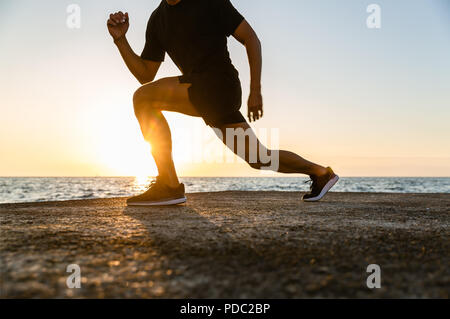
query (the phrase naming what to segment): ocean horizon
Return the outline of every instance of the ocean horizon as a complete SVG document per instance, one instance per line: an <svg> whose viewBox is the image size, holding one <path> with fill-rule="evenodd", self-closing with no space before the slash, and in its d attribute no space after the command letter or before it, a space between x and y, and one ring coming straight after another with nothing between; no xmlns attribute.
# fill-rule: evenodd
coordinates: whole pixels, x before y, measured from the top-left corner
<svg viewBox="0 0 450 319"><path fill-rule="evenodd" d="M0 177L0 203L38 202L121 197L131 196L144 191L154 177L139 178L135 177ZM230 191L278 191L305 192L309 190L308 177L262 177L180 177L180 181L185 184L187 193ZM342 177L331 191L338 192L408 193L450 193L450 177Z"/></svg>

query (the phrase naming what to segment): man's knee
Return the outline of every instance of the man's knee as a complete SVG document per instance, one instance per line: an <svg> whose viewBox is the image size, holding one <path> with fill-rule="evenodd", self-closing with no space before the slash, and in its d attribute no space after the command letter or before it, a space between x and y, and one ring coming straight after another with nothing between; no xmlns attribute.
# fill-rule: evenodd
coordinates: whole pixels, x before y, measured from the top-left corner
<svg viewBox="0 0 450 319"><path fill-rule="evenodd" d="M258 155L254 155L252 156L247 153L245 159L245 160L250 167L254 169L260 170L263 165Z"/></svg>
<svg viewBox="0 0 450 319"><path fill-rule="evenodd" d="M155 88L154 88L148 84L142 86L136 90L133 96L133 102L134 110L137 117L145 109L153 107L154 104L156 100L156 92Z"/></svg>
<svg viewBox="0 0 450 319"><path fill-rule="evenodd" d="M246 161L251 168L255 169L260 170L264 167L267 167L271 165L272 161L272 150L264 148L263 149L261 145L258 149L257 154L259 155L254 155L253 158L247 153L246 157Z"/></svg>
<svg viewBox="0 0 450 319"><path fill-rule="evenodd" d="M247 162L250 167L254 169L259 170L264 166L261 162L251 163L253 162Z"/></svg>

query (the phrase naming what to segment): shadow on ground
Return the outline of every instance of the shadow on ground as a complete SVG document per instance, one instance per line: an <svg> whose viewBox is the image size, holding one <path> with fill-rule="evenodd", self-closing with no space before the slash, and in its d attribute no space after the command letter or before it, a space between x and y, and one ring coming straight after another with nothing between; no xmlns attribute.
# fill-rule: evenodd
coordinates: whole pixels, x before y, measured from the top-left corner
<svg viewBox="0 0 450 319"><path fill-rule="evenodd" d="M357 194L333 193L319 204L298 202L298 194L270 192L225 192L221 193L190 194L188 205L173 207L149 208L126 208L124 199L75 201L55 203L0 205L2 267L1 297L82 297L205 298L389 297L448 297L449 277L448 265L449 237L449 196L445 194L398 195L394 194ZM379 264L382 270L382 289L371 290L366 287L366 266L373 263ZM81 265L82 289L68 289L65 282L68 275L65 271L67 264Z"/></svg>

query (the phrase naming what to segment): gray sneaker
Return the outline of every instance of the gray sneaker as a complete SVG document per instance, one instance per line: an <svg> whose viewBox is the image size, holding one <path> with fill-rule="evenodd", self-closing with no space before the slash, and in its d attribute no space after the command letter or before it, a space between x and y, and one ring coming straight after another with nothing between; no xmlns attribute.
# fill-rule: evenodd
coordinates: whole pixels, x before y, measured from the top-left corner
<svg viewBox="0 0 450 319"><path fill-rule="evenodd" d="M318 177L314 176L311 176L311 180L312 182L311 186L311 190L308 194L303 195L302 200L306 202L313 202L321 200L330 189L336 184L340 177L334 173L332 169L328 166L327 173L323 176Z"/></svg>

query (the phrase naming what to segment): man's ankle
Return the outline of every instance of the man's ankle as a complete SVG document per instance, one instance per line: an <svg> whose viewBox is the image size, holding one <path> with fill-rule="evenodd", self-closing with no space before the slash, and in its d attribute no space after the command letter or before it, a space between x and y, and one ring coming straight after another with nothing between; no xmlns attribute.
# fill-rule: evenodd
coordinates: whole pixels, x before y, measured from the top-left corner
<svg viewBox="0 0 450 319"><path fill-rule="evenodd" d="M323 167L319 167L316 171L312 176L319 177L326 175L328 172L327 168Z"/></svg>
<svg viewBox="0 0 450 319"><path fill-rule="evenodd" d="M178 180L179 179L172 179L168 178L160 177L160 181L166 186L170 188L175 188L179 187L180 183Z"/></svg>

